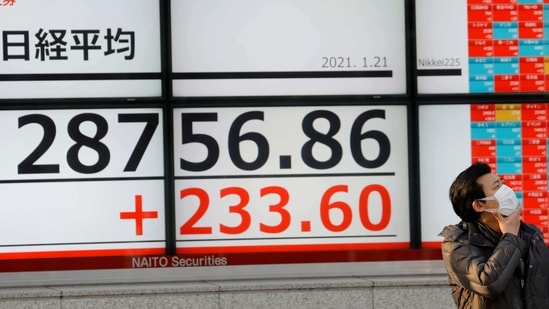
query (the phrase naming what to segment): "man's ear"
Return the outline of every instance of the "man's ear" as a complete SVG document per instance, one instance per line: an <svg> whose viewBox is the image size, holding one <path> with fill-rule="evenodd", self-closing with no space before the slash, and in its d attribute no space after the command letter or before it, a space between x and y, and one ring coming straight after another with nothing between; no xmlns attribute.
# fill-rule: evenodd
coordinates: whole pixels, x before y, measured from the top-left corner
<svg viewBox="0 0 549 309"><path fill-rule="evenodd" d="M478 200L474 200L472 204L473 209L477 212L482 212L486 209L485 208Z"/></svg>

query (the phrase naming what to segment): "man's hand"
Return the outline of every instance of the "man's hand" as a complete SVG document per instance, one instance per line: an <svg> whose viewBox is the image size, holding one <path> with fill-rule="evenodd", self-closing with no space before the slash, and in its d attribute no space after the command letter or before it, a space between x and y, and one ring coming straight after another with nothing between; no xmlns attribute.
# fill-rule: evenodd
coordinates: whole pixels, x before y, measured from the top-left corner
<svg viewBox="0 0 549 309"><path fill-rule="evenodd" d="M498 222L502 234L509 233L517 235L520 227L521 218L522 206L519 206L513 213L506 217L500 214L499 212L493 213L494 216Z"/></svg>

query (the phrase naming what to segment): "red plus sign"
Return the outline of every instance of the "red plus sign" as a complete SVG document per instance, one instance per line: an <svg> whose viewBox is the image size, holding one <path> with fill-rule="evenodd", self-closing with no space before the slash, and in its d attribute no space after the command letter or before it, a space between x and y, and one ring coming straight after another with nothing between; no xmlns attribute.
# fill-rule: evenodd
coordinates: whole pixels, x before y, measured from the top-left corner
<svg viewBox="0 0 549 309"><path fill-rule="evenodd" d="M143 212L142 207L142 195L135 195L135 212L120 212L120 219L132 219L136 220L136 235L143 235L143 219L154 219L158 218L158 211L149 211Z"/></svg>

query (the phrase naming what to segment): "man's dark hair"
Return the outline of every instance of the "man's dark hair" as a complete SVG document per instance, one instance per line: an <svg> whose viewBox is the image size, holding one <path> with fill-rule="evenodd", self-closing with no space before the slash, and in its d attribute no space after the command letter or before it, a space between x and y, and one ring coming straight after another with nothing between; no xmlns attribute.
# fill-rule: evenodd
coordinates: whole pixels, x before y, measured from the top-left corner
<svg viewBox="0 0 549 309"><path fill-rule="evenodd" d="M476 162L459 174L450 187L449 193L449 197L455 212L463 221L468 222L476 221L480 214L473 209L472 205L475 200L485 197L482 185L477 182L477 179L481 176L491 172L491 168L488 164L480 162Z"/></svg>

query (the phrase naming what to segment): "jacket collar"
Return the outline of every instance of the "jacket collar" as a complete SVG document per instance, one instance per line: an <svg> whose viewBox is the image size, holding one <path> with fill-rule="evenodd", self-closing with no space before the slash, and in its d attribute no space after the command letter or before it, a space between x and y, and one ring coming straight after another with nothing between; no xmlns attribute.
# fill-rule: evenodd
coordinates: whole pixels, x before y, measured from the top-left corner
<svg viewBox="0 0 549 309"><path fill-rule="evenodd" d="M492 247L496 246L499 241L501 237L501 233L499 233L493 230L485 224L478 221L466 223L468 231L469 237L469 241L472 245Z"/></svg>
<svg viewBox="0 0 549 309"><path fill-rule="evenodd" d="M478 246L494 247L497 243L501 235L498 235L498 233L492 230L487 226L477 221L471 222L466 222L462 221L455 225L446 226L443 230L439 235L449 239L453 241L459 241L473 245Z"/></svg>

